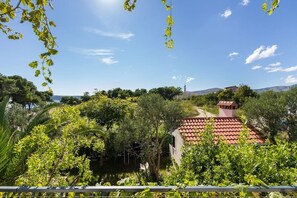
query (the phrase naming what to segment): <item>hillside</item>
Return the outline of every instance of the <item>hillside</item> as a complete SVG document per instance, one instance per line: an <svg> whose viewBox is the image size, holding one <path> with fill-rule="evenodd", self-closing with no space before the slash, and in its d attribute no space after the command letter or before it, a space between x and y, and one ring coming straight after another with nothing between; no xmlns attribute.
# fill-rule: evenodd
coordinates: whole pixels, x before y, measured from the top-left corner
<svg viewBox="0 0 297 198"><path fill-rule="evenodd" d="M257 89L252 89L255 91L259 93L267 91L276 91L274 92L286 91L290 89L292 87L297 86L297 84L289 86L277 86L261 88ZM195 91L188 91L187 93L190 95L204 95L210 93L214 93L223 89L224 88L212 88L208 89Z"/></svg>

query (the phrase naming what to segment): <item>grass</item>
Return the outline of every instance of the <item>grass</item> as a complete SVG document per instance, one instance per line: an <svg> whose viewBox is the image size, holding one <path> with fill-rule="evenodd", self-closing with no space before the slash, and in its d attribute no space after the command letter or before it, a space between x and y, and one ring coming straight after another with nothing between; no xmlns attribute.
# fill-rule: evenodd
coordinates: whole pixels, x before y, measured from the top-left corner
<svg viewBox="0 0 297 198"><path fill-rule="evenodd" d="M205 110L206 111L213 114L217 116L219 113L219 108L215 105L209 105L207 106L203 106L203 110L204 108Z"/></svg>

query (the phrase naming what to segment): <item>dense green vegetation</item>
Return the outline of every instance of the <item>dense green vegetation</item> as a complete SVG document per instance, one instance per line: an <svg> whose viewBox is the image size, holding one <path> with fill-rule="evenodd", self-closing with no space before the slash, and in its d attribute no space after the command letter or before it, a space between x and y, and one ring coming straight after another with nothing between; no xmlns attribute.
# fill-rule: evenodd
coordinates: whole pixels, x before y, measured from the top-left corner
<svg viewBox="0 0 297 198"><path fill-rule="evenodd" d="M270 91L262 93L259 98L252 98L244 104L243 109L244 114L246 115L250 123L256 127L267 137L274 142L274 138L278 135L288 134L287 140L292 141L296 141L297 139L297 87L292 87L289 91L283 92L274 92Z"/></svg>
<svg viewBox="0 0 297 198"><path fill-rule="evenodd" d="M1 76L4 83L0 90L2 96L0 106L0 184L5 185L45 185L54 186L77 185L93 185L97 183L115 183L114 179L118 179L120 185L146 185L150 184L175 185L217 185L221 186L238 184L267 186L272 185L294 185L297 180L296 126L297 120L297 87L282 93L268 92L257 94L246 85L240 86L238 90L234 93L227 90L202 96L193 97L189 100L179 100L174 96L181 92L179 88L166 87L149 90L141 89L131 91L118 88L106 92L98 90L94 95L86 94L75 102L58 105L44 105L49 102L46 97L40 97L38 102L25 102L13 98L40 95L36 89L24 89L20 87L35 86L19 76L13 78ZM260 130L270 140L263 146L257 145L247 141L248 134L247 130L242 131L240 142L236 145L228 145L221 140L217 145L213 140L212 123L211 119L203 134L199 143L185 148L180 167L173 163L165 171L164 166L164 159L169 159L168 149L170 133L179 126L181 118L198 114L191 102L215 105L219 99L232 99L237 100L241 107L241 114L246 116L249 122ZM118 164L118 169L122 169L124 174L119 170L114 171L120 174L112 177L109 166L114 163ZM148 164L144 171L138 171L139 163ZM105 172L111 176L101 177ZM18 80L22 86L15 86ZM22 93L17 90L27 90Z"/></svg>

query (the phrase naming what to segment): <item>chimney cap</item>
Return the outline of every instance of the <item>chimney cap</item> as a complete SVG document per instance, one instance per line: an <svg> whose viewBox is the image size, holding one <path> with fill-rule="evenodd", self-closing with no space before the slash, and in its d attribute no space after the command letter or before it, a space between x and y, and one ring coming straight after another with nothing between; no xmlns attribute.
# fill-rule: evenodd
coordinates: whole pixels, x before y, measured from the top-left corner
<svg viewBox="0 0 297 198"><path fill-rule="evenodd" d="M234 101L218 101L220 102L216 105L219 106L224 106L237 107L238 106L236 102Z"/></svg>

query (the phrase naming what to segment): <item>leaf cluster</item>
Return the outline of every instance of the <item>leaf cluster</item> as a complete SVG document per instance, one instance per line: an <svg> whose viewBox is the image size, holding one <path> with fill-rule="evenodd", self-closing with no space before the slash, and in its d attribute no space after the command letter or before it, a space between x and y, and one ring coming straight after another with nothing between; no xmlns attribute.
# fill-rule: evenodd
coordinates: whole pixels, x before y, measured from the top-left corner
<svg viewBox="0 0 297 198"><path fill-rule="evenodd" d="M87 184L91 178L90 161L86 156L86 155L79 152L81 148L89 148L95 151L102 151L104 147L104 143L100 137L103 135L95 122L80 116L80 112L75 108L67 106L54 109L51 113L51 120L49 120L47 124L39 125L33 128L30 134L19 141L14 148L16 155L20 155L30 149L31 153L26 160L26 172L17 178L16 185L22 185L53 186L80 185Z"/></svg>
<svg viewBox="0 0 297 198"><path fill-rule="evenodd" d="M22 34L13 30L10 26L10 22L17 19L17 14L21 13L20 14L20 23L28 23L32 25L32 30L37 37L39 41L43 43L45 50L46 51L40 54L41 64L39 64L39 61L33 61L28 65L35 70L35 75L36 77L42 74L45 80L41 85L46 86L51 83L52 83L50 67L54 64L51 56L58 53L57 49L56 38L51 32L51 28L56 27L56 24L52 21L48 19L47 14L48 10L53 8L50 0L19 0L15 2L8 0L0 2L0 31L6 35L10 39L17 40L23 38Z"/></svg>

